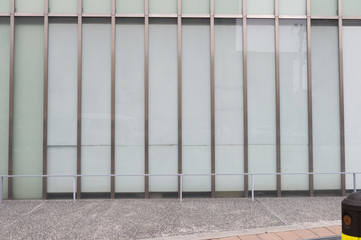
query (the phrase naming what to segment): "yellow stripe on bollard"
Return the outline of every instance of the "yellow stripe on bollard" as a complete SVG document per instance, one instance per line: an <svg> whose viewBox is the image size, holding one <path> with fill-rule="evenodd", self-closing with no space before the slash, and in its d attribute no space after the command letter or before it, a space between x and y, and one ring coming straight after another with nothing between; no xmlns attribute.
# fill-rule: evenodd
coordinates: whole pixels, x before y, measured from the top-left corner
<svg viewBox="0 0 361 240"><path fill-rule="evenodd" d="M342 234L342 240L360 240L360 238L352 236L346 235L347 234Z"/></svg>

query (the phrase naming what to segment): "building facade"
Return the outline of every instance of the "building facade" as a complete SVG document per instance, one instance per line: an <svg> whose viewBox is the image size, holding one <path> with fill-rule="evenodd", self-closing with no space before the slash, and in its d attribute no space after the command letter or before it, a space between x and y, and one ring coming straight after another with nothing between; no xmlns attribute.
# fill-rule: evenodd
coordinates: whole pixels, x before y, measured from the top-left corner
<svg viewBox="0 0 361 240"><path fill-rule="evenodd" d="M258 173L336 173L327 175L255 175L255 191L280 195L290 192L312 195L322 193L343 194L353 187L352 175L343 176L337 172L361 172L361 4L358 0L87 0L0 0L0 175L14 175L169 174L174 176L84 176L76 178L78 198L96 195L113 197L130 196L177 196L181 190L180 177L173 174L182 174L182 192L189 195L224 196L247 196L251 186L250 175L213 175L209 174ZM70 194L73 189L73 177L53 177L5 178L3 184L4 196L10 199L43 198ZM201 176L187 176L186 174L205 174ZM361 187L361 177L356 181Z"/></svg>

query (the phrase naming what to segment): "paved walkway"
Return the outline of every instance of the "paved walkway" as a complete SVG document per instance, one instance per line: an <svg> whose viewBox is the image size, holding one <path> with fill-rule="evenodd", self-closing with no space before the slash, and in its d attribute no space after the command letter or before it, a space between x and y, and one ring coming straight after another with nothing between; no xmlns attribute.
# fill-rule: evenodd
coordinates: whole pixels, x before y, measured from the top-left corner
<svg viewBox="0 0 361 240"><path fill-rule="evenodd" d="M340 225L336 226L333 226L318 228L303 229L290 231L285 231L270 233L265 233L249 235L242 235L223 238L213 239L211 240L290 240L313 239L330 239L326 237L335 237L341 235L341 226Z"/></svg>
<svg viewBox="0 0 361 240"><path fill-rule="evenodd" d="M341 216L341 205L342 197L286 197L284 198L258 198L254 203L249 199L184 199L182 204L176 199L151 199L81 200L73 204L71 200L23 201L4 201L0 208L0 239L149 239L172 240L217 239L229 238L227 239L282 239L293 240L290 236L301 239L323 236L330 234L338 235Z"/></svg>

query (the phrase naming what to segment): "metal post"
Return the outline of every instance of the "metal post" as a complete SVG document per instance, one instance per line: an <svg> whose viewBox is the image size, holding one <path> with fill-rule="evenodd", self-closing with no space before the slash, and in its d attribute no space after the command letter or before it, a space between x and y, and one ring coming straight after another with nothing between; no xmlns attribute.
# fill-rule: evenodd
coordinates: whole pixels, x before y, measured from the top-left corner
<svg viewBox="0 0 361 240"><path fill-rule="evenodd" d="M354 194L357 190L356 183L356 173L353 173L353 182Z"/></svg>
<svg viewBox="0 0 361 240"><path fill-rule="evenodd" d="M252 198L252 202L254 202L254 174L251 174L251 184Z"/></svg>
<svg viewBox="0 0 361 240"><path fill-rule="evenodd" d="M181 174L180 177L180 194L179 192L180 196L180 202L182 202L182 198L183 184L183 174Z"/></svg>
<svg viewBox="0 0 361 240"><path fill-rule="evenodd" d="M77 182L77 178L75 175L73 178L73 203L77 202L76 201L76 190L77 192L76 186Z"/></svg>
<svg viewBox="0 0 361 240"><path fill-rule="evenodd" d="M0 177L0 204L2 204L3 196L3 177Z"/></svg>

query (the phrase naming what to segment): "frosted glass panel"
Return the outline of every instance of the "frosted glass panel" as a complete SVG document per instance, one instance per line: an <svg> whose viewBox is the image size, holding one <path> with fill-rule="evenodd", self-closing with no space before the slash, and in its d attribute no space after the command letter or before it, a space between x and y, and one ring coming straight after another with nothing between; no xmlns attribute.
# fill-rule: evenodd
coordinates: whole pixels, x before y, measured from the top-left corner
<svg viewBox="0 0 361 240"><path fill-rule="evenodd" d="M77 174L77 147L48 147L48 164L47 168L48 174L54 175L59 174ZM68 193L73 192L73 177L51 177L47 179L47 193L57 193L66 192Z"/></svg>
<svg viewBox="0 0 361 240"><path fill-rule="evenodd" d="M248 79L248 118L249 156L249 172L276 172L276 156L275 152L276 136L276 109L275 104L276 100L275 95L275 53L274 30L274 20L248 20L247 39L248 65L247 63ZM259 190L275 190L275 183L276 176L270 177L256 177L264 180L258 180L255 186Z"/></svg>
<svg viewBox="0 0 361 240"><path fill-rule="evenodd" d="M144 0L116 0L116 12L119 13L126 13L124 14L133 13L143 13L144 15Z"/></svg>
<svg viewBox="0 0 361 240"><path fill-rule="evenodd" d="M211 138L210 131L210 35L209 20L203 19L184 19L182 27L182 48L183 52L182 65L182 85L182 95L183 107L182 111L183 131L183 173L210 173L211 168L210 149L210 142ZM209 191L211 183L208 177L189 177L184 179L184 191Z"/></svg>
<svg viewBox="0 0 361 240"><path fill-rule="evenodd" d="M49 25L49 51L48 102L48 145L77 145L77 19L65 19L51 18Z"/></svg>
<svg viewBox="0 0 361 240"><path fill-rule="evenodd" d="M17 175L32 174L42 174L43 121L43 69L44 61L43 57L44 53L44 36L43 18L22 18L16 19L15 25L15 50L14 83L14 128L13 137L13 174ZM13 180L13 194L14 198L42 198L42 178L19 178Z"/></svg>
<svg viewBox="0 0 361 240"><path fill-rule="evenodd" d="M185 14L209 14L210 12L209 0L182 0L182 13Z"/></svg>
<svg viewBox="0 0 361 240"><path fill-rule="evenodd" d="M306 13L306 0L279 0L279 14L282 15L305 15Z"/></svg>
<svg viewBox="0 0 361 240"><path fill-rule="evenodd" d="M111 0L81 0L83 1L82 5L84 14L85 13L111 13Z"/></svg>
<svg viewBox="0 0 361 240"><path fill-rule="evenodd" d="M121 19L116 21L116 78L115 131L115 142L116 146L115 159L115 168L117 174L144 174L144 19ZM116 177L116 192L144 192L144 177Z"/></svg>
<svg viewBox="0 0 361 240"><path fill-rule="evenodd" d="M177 136L178 123L177 78L177 21L174 19L151 19L149 29L149 124L149 136L150 152L149 161L150 167L149 171L151 174L166 173L172 173L176 174L178 171ZM160 192L169 191L178 191L177 177L150 177L150 191Z"/></svg>
<svg viewBox="0 0 361 240"><path fill-rule="evenodd" d="M211 146L183 146L182 150L183 162L183 173L194 174L211 174ZM211 176L183 176L183 191L188 192L211 192Z"/></svg>
<svg viewBox="0 0 361 240"><path fill-rule="evenodd" d="M214 5L215 3L215 14L242 14L243 4L242 0L215 0Z"/></svg>
<svg viewBox="0 0 361 240"><path fill-rule="evenodd" d="M275 9L274 4L274 0L247 0L247 14L261 14L274 15L274 11Z"/></svg>
<svg viewBox="0 0 361 240"><path fill-rule="evenodd" d="M177 0L149 0L149 13L166 14L176 14L177 12Z"/></svg>
<svg viewBox="0 0 361 240"><path fill-rule="evenodd" d="M6 13L10 12L10 0L3 0L1 1L0 2L0 12L6 12Z"/></svg>
<svg viewBox="0 0 361 240"><path fill-rule="evenodd" d="M308 121L307 76L307 44L306 21L302 20L281 20L279 28L280 74L280 97L281 137L281 172L308 172ZM308 190L308 175L284 175L282 178L282 190Z"/></svg>
<svg viewBox="0 0 361 240"><path fill-rule="evenodd" d="M9 18L0 18L0 82L0 175L8 175L8 156L9 122L9 92L10 54L10 31ZM4 197L7 198L7 185L4 184L3 191ZM7 184L7 178L2 180L6 180Z"/></svg>
<svg viewBox="0 0 361 240"><path fill-rule="evenodd" d="M345 97L344 101L345 111L345 130L346 160L346 172L361 172L360 160L361 152L361 114L359 110L361 109L361 83L359 80L361 77L361 68L359 68L358 64L361 60L361 48L360 44L361 38L361 25L359 21L344 21L343 32L343 51L344 73L344 91ZM352 175L346 177L346 185L347 189L353 189L353 184ZM360 190L361 187L361 177L357 176L357 185Z"/></svg>
<svg viewBox="0 0 361 240"><path fill-rule="evenodd" d="M149 174L178 174L178 155L177 146L149 146ZM174 176L164 177L166 176L161 176L157 177L149 177L149 191L154 192L178 192L178 177Z"/></svg>
<svg viewBox="0 0 361 240"><path fill-rule="evenodd" d="M242 42L242 20L230 19L216 19L215 26L215 112L216 156L216 173L238 173L243 172L243 138L243 70L242 65L243 61ZM223 176L216 176L216 191L240 191L243 187L242 182L244 177L240 176L225 177Z"/></svg>
<svg viewBox="0 0 361 240"><path fill-rule="evenodd" d="M16 12L27 13L44 13L44 0L16 0L15 2L15 6Z"/></svg>
<svg viewBox="0 0 361 240"><path fill-rule="evenodd" d="M312 40L311 44L312 54L312 63L313 111L314 171L317 172L340 172L340 140L339 87L338 54L338 36L337 21L312 21ZM329 176L315 175L315 189L340 189L340 176Z"/></svg>
<svg viewBox="0 0 361 240"><path fill-rule="evenodd" d="M342 3L343 3L342 8L343 12L343 16L361 16L361 1L359 0L343 0Z"/></svg>
<svg viewBox="0 0 361 240"><path fill-rule="evenodd" d="M77 13L78 1L72 0L49 0L49 12L54 13Z"/></svg>
<svg viewBox="0 0 361 240"><path fill-rule="evenodd" d="M144 146L115 146L115 160L116 158L115 167L115 174L144 174ZM115 177L115 192L144 192L144 177L124 176L126 177Z"/></svg>
<svg viewBox="0 0 361 240"><path fill-rule="evenodd" d="M90 173L95 174L110 173L110 142L111 120L110 116L111 110L111 27L109 19L85 19L83 26L83 68L82 91L82 174ZM82 192L98 191L105 192L110 182L110 178L103 178L88 177L83 179L82 184ZM109 183L105 180L109 179ZM96 181L96 185L92 184Z"/></svg>
<svg viewBox="0 0 361 240"><path fill-rule="evenodd" d="M311 15L324 16L334 16L338 15L337 0L311 0Z"/></svg>
<svg viewBox="0 0 361 240"><path fill-rule="evenodd" d="M111 150L110 146L82 146L81 150L82 154L81 167L82 165L81 174L110 174L110 150ZM81 184L81 192L110 192L110 177L82 177Z"/></svg>

